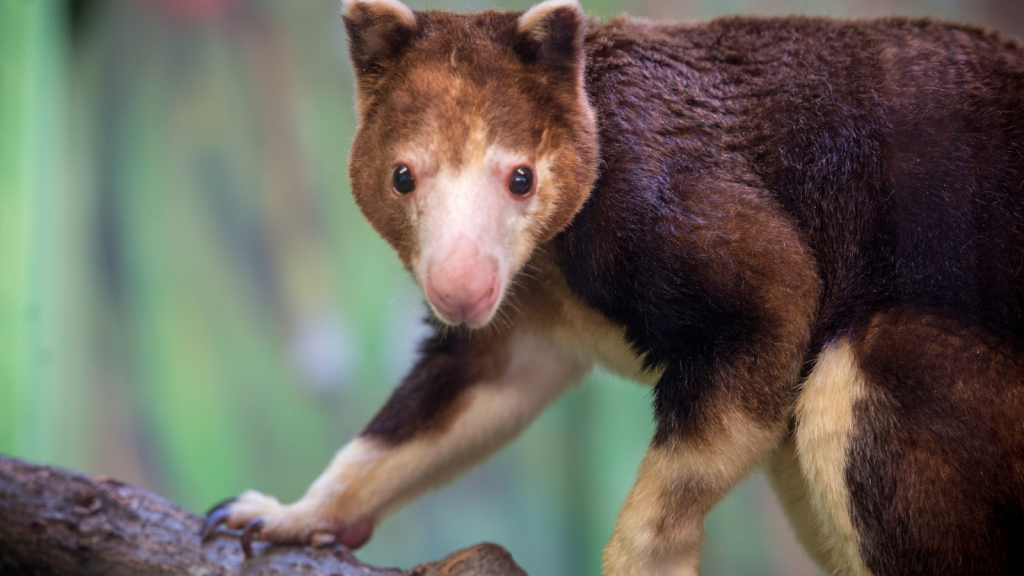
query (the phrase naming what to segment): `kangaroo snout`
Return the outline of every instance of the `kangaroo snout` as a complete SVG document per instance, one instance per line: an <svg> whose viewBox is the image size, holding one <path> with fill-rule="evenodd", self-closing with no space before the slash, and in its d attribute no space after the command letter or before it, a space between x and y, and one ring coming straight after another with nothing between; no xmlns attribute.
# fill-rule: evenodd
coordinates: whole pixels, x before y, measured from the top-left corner
<svg viewBox="0 0 1024 576"><path fill-rule="evenodd" d="M424 287L427 298L442 319L453 324L465 322L471 326L482 326L489 320L500 293L500 282L497 260L492 256L482 253L477 243L464 236L460 236L446 253L428 264Z"/></svg>

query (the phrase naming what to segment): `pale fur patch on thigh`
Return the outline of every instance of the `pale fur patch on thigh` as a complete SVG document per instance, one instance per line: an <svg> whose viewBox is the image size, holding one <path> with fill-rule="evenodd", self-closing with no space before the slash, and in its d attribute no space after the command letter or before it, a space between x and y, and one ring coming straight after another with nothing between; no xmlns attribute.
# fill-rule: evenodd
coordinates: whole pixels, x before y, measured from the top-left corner
<svg viewBox="0 0 1024 576"><path fill-rule="evenodd" d="M854 429L854 406L866 393L866 384L848 339L840 339L827 346L819 356L815 367L804 384L796 404L794 438L777 451L767 469L776 491L799 538L814 559L831 573L842 576L858 576L870 574L860 554L857 534L851 519L851 498L845 477L852 433Z"/></svg>

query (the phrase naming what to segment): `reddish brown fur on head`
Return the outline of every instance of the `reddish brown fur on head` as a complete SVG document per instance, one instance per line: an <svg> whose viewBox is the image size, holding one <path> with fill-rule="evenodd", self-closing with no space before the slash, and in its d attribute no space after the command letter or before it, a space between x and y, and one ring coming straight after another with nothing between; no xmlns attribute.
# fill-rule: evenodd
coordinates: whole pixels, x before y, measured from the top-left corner
<svg viewBox="0 0 1024 576"><path fill-rule="evenodd" d="M414 13L396 0L346 1L344 15L357 82L359 128L351 151L350 174L356 201L377 231L391 244L425 291L434 310L445 321L484 325L492 318L508 285L537 247L566 227L587 199L596 174L597 152L595 120L583 86L585 18L577 3L564 0L550 0L523 14L491 11L464 15L429 11ZM509 193L509 175L522 166L532 172L533 187L524 196ZM397 165L408 166L415 182L415 191L401 195L393 188L392 173Z"/></svg>

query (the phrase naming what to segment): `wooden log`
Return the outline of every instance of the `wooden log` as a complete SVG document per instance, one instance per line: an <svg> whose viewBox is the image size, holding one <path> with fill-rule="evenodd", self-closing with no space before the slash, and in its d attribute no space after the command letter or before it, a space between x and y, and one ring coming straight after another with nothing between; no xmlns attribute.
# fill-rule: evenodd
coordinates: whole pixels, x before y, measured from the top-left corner
<svg viewBox="0 0 1024 576"><path fill-rule="evenodd" d="M270 575L395 576L526 576L502 547L486 543L455 553L438 562L424 564L407 571L377 568L362 564L344 547L332 542L320 547L270 547L260 543L254 544L255 557L245 560L236 536L224 531L203 545L198 536L202 519L143 489L109 478L84 475L56 468L28 463L0 455L0 574L83 576L103 575L194 576Z"/></svg>

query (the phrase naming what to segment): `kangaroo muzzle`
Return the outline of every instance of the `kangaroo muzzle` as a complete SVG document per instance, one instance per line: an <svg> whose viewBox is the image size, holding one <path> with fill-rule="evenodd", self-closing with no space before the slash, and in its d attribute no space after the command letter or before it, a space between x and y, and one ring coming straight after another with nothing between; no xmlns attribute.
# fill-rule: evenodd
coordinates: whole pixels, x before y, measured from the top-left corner
<svg viewBox="0 0 1024 576"><path fill-rule="evenodd" d="M495 257L481 252L478 243L465 236L459 236L449 250L426 266L427 275L424 281L424 290L431 305L442 319L453 324L465 323L475 327L483 326L492 316L501 292L498 263Z"/></svg>

